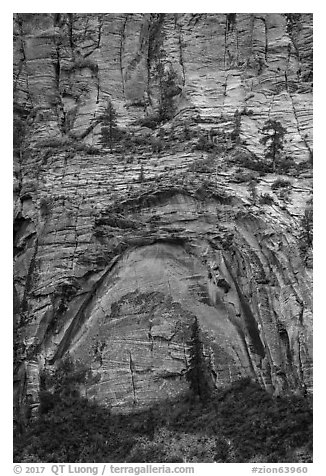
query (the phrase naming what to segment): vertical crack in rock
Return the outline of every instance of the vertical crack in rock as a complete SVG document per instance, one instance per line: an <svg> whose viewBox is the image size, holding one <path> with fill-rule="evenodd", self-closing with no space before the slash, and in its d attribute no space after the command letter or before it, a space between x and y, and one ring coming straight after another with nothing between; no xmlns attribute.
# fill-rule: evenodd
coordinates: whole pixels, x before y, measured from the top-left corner
<svg viewBox="0 0 326 476"><path fill-rule="evenodd" d="M291 102L297 130L299 135L301 139L304 143L308 151L309 157L310 162L313 163L313 153L312 149L309 144L304 134L302 134L301 128L297 113L292 94L289 91L289 95Z"/></svg>
<svg viewBox="0 0 326 476"><path fill-rule="evenodd" d="M227 44L228 26L228 21L227 16L226 14L225 21L224 39L224 53L223 58L224 70L226 70L226 60L227 48Z"/></svg>
<svg viewBox="0 0 326 476"><path fill-rule="evenodd" d="M150 351L153 352L154 346L154 339L152 333L152 327L153 325L152 318L149 319L148 337L150 344Z"/></svg>
<svg viewBox="0 0 326 476"><path fill-rule="evenodd" d="M121 74L122 88L123 94L125 94L125 82L124 78L123 59L124 52L125 34L126 27L128 20L128 15L130 14L125 14L124 21L123 19L122 26L120 36L120 48L119 52L120 70Z"/></svg>
<svg viewBox="0 0 326 476"><path fill-rule="evenodd" d="M72 13L67 13L68 21L69 42L69 44L73 54L75 47L75 46L73 34L73 28L74 18L74 14Z"/></svg>
<svg viewBox="0 0 326 476"><path fill-rule="evenodd" d="M250 18L250 35L249 52L248 57L246 63L247 69L253 56L254 35L255 21L255 15L251 15Z"/></svg>
<svg viewBox="0 0 326 476"><path fill-rule="evenodd" d="M61 65L60 48L62 48L61 41L60 37L57 37L54 33L55 51L55 56L53 65L54 69L54 77L56 92L56 96L58 100L58 104L56 106L57 121L60 130L63 135L69 132L69 127L67 113L64 106L63 99L61 93L61 88L60 84L61 78ZM54 28L55 26L56 19L54 19Z"/></svg>
<svg viewBox="0 0 326 476"><path fill-rule="evenodd" d="M263 22L264 22L265 34L265 49L264 53L266 65L268 62L268 47L269 49L268 40L268 25L266 19L267 18L262 18Z"/></svg>
<svg viewBox="0 0 326 476"><path fill-rule="evenodd" d="M132 358L131 352L129 352L129 366L130 370L131 380L133 395L133 404L136 405L137 403L136 395L136 391L134 377L134 368L135 370L134 364Z"/></svg>
<svg viewBox="0 0 326 476"><path fill-rule="evenodd" d="M98 36L96 46L97 49L100 49L101 45L102 32L103 24L103 17L100 13L97 18L98 22Z"/></svg>
<svg viewBox="0 0 326 476"><path fill-rule="evenodd" d="M302 359L302 352L301 347L302 349L301 338L301 334L299 331L298 340L298 352L299 368L299 372L301 379L300 378L301 384L301 386L305 394L307 393L307 386L305 382L304 373L304 371Z"/></svg>
<svg viewBox="0 0 326 476"><path fill-rule="evenodd" d="M182 70L182 85L184 86L186 82L185 65L184 66L183 53L184 43L183 39L182 30L182 26L183 25L178 22L179 14L175 14L175 27L177 30L178 34L179 54L179 62L181 66Z"/></svg>

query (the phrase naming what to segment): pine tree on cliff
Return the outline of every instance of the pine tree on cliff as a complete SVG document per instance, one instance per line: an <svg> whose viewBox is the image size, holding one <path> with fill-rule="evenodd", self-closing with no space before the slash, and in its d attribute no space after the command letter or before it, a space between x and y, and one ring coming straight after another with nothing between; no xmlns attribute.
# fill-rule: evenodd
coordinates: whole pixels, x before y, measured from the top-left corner
<svg viewBox="0 0 326 476"><path fill-rule="evenodd" d="M181 90L177 84L177 76L176 72L172 69L165 71L163 63L159 61L156 67L156 77L158 81L159 85L160 95L158 117L160 122L166 122L172 119L175 109L174 102L173 98L181 92Z"/></svg>
<svg viewBox="0 0 326 476"><path fill-rule="evenodd" d="M262 129L263 136L260 141L265 147L265 158L271 161L272 168L274 173L276 170L276 165L280 163L281 159L281 154L284 147L283 143L284 141L284 136L287 131L282 125L279 121L273 120L267 120Z"/></svg>
<svg viewBox="0 0 326 476"><path fill-rule="evenodd" d="M102 114L99 119L103 125L101 129L101 144L105 147L109 147L112 154L112 148L113 144L118 137L119 136L119 132L117 124L117 114L111 102L112 101L108 101L107 106Z"/></svg>
<svg viewBox="0 0 326 476"><path fill-rule="evenodd" d="M306 208L300 222L301 227L299 233L299 245L300 253L305 262L307 262L308 254L308 249L312 249L313 243L313 208L311 202Z"/></svg>
<svg viewBox="0 0 326 476"><path fill-rule="evenodd" d="M187 379L190 384L190 388L195 396L198 396L203 403L209 398L211 387L210 389L209 374L209 367L207 362L203 353L203 346L200 337L200 331L197 318L195 318L192 328L192 332L191 339L189 343L190 347L190 364L186 376Z"/></svg>

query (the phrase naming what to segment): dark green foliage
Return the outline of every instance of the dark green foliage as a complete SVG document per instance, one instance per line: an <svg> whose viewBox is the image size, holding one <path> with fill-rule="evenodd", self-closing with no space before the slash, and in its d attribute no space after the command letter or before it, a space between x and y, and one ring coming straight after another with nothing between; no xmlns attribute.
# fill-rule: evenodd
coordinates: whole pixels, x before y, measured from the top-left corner
<svg viewBox="0 0 326 476"><path fill-rule="evenodd" d="M241 115L247 116L251 116L254 115L254 111L251 109L247 109L246 105L242 110L241 113Z"/></svg>
<svg viewBox="0 0 326 476"><path fill-rule="evenodd" d="M99 118L99 120L103 125L101 129L101 144L105 147L109 147L112 153L112 147L115 142L120 136L119 130L117 124L117 114L111 102L109 100L105 109Z"/></svg>
<svg viewBox="0 0 326 476"><path fill-rule="evenodd" d="M236 13L230 13L226 14L226 19L227 31L233 31L234 27L236 23Z"/></svg>
<svg viewBox="0 0 326 476"><path fill-rule="evenodd" d="M231 285L224 279L226 278L220 278L216 280L216 286L217 286L223 289L225 293L228 293L231 288Z"/></svg>
<svg viewBox="0 0 326 476"><path fill-rule="evenodd" d="M291 193L291 189L288 187L283 187L278 190L278 197L279 199L284 201L285 202L290 202L291 200L291 196L290 198Z"/></svg>
<svg viewBox="0 0 326 476"><path fill-rule="evenodd" d="M146 102L144 98L136 98L132 100L131 101L129 105L131 107L135 107L142 108L146 107Z"/></svg>
<svg viewBox="0 0 326 476"><path fill-rule="evenodd" d="M152 150L153 153L160 153L163 147L163 142L161 138L159 137L151 136L150 139Z"/></svg>
<svg viewBox="0 0 326 476"><path fill-rule="evenodd" d="M273 170L272 169L271 165L262 160L258 159L255 155L248 153L248 151L244 150L239 150L241 151L236 151L235 158L236 163L248 169L262 173L262 174L271 172Z"/></svg>
<svg viewBox="0 0 326 476"><path fill-rule="evenodd" d="M240 168L236 170L236 171L232 177L232 182L238 183L242 183L251 181L251 180L255 179L256 175L258 175L253 172L244 170Z"/></svg>
<svg viewBox="0 0 326 476"><path fill-rule="evenodd" d="M46 139L39 143L39 147L43 150L46 149L42 157L49 157L52 151L54 153L64 151L74 156L76 152L83 152L89 155L100 155L102 151L98 148L85 143L81 142L76 139L69 138L65 137L59 137Z"/></svg>
<svg viewBox="0 0 326 476"><path fill-rule="evenodd" d="M241 115L237 108L234 114L234 128L232 132L231 133L231 139L233 143L237 145L240 144L240 140L241 120Z"/></svg>
<svg viewBox="0 0 326 476"><path fill-rule="evenodd" d="M16 115L14 115L13 124L13 143L14 151L16 152L20 152L23 142L25 135L25 128L26 128L24 119L23 119Z"/></svg>
<svg viewBox="0 0 326 476"><path fill-rule="evenodd" d="M124 152L134 153L138 149L144 149L159 154L164 147L164 141L159 137L149 134L145 133L131 134L126 131L120 131L120 140L115 149L115 153L126 153Z"/></svg>
<svg viewBox="0 0 326 476"><path fill-rule="evenodd" d="M291 35L295 27L300 27L301 13L287 13L285 14L287 23L286 24L287 33Z"/></svg>
<svg viewBox="0 0 326 476"><path fill-rule="evenodd" d="M95 75L98 71L98 65L88 58L85 58L80 56L75 59L74 64L68 65L63 69L65 69L70 72L86 68L91 70Z"/></svg>
<svg viewBox="0 0 326 476"><path fill-rule="evenodd" d="M27 120L31 112L31 110L25 106L22 106L14 102L13 113L13 148L15 153L20 154L22 151L24 143L24 139L26 134L26 127Z"/></svg>
<svg viewBox="0 0 326 476"><path fill-rule="evenodd" d="M312 82L313 80L313 72L310 68L310 70L302 74L301 79L304 82Z"/></svg>
<svg viewBox="0 0 326 476"><path fill-rule="evenodd" d="M208 158L203 158L193 161L189 167L189 170L193 172L202 173L212 173L214 170L214 162L212 157L206 157Z"/></svg>
<svg viewBox="0 0 326 476"><path fill-rule="evenodd" d="M151 13L150 16L148 36L148 68L150 68L152 62L156 60L160 55L160 51L162 47L163 40L162 29L163 24L166 14L162 13Z"/></svg>
<svg viewBox="0 0 326 476"><path fill-rule="evenodd" d="M273 173L275 172L278 165L281 160L281 153L284 147L284 136L287 132L280 122L275 120L269 120L263 125L262 132L263 136L260 141L265 147L265 157L269 162L272 166Z"/></svg>
<svg viewBox="0 0 326 476"><path fill-rule="evenodd" d="M56 403L56 399L54 395L50 392L46 390L41 390L40 393L40 406L39 410L40 414L45 414L47 413L54 408Z"/></svg>
<svg viewBox="0 0 326 476"><path fill-rule="evenodd" d="M303 397L273 397L256 384L244 378L225 389L221 389L204 403L185 395L177 400L159 404L151 409L128 415L113 415L107 408L88 401L77 394L63 397L64 392L52 399L43 393L43 411L36 420L32 421L24 433L15 435L14 462L20 462L121 462L183 462L185 457L188 462L245 462L257 460L267 462L302 462L295 454L295 449L300 449L304 454L304 462L311 462L312 446L312 415L311 400Z"/></svg>
<svg viewBox="0 0 326 476"><path fill-rule="evenodd" d="M198 150L208 152L214 150L215 146L214 142L211 139L208 133L203 132L200 136L195 146L195 150Z"/></svg>
<svg viewBox="0 0 326 476"><path fill-rule="evenodd" d="M307 256L308 250L312 248L313 242L313 209L310 204L305 210L300 222L300 226L301 226L299 238L300 242L299 249L300 247L300 253L304 260Z"/></svg>
<svg viewBox="0 0 326 476"><path fill-rule="evenodd" d="M52 306L53 312L53 316L47 330L49 332L54 330L57 331L61 322L61 317L66 311L70 302L77 292L79 286L72 283L62 283L55 288L51 296Z"/></svg>
<svg viewBox="0 0 326 476"><path fill-rule="evenodd" d="M291 182L290 181L278 178L278 179L275 180L271 186L272 190L282 189L283 188L287 188L291 186Z"/></svg>
<svg viewBox="0 0 326 476"><path fill-rule="evenodd" d="M75 143L71 140L66 140L65 138L59 137L52 138L54 137L46 139L45 139L41 142L39 144L41 148L59 149L63 149L64 150L70 148Z"/></svg>
<svg viewBox="0 0 326 476"><path fill-rule="evenodd" d="M160 100L158 116L160 122L166 122L173 118L174 113L175 109L173 98L180 93L180 89L177 85L177 75L173 69L170 69L166 72L161 62L159 62L157 66L157 74L159 79L160 87Z"/></svg>
<svg viewBox="0 0 326 476"><path fill-rule="evenodd" d="M187 124L185 124L183 128L183 140L187 141L191 139L191 130Z"/></svg>
<svg viewBox="0 0 326 476"><path fill-rule="evenodd" d="M73 362L69 355L61 361L53 375L46 372L41 373L41 387L47 400L49 400L49 391L50 389L54 399L59 399L63 396L67 396L76 395L78 392L79 385L85 383L88 372L84 366L78 362Z"/></svg>
<svg viewBox="0 0 326 476"><path fill-rule="evenodd" d="M40 201L40 211L42 216L44 217L48 216L51 210L52 206L52 201L50 197L42 197Z"/></svg>
<svg viewBox="0 0 326 476"><path fill-rule="evenodd" d="M258 194L257 193L257 182L255 180L251 180L248 185L248 188L250 195L251 200L255 203L257 199Z"/></svg>
<svg viewBox="0 0 326 476"><path fill-rule="evenodd" d="M147 127L154 130L155 129L157 128L160 122L160 116L158 115L150 115L135 121L134 125L139 125L145 127Z"/></svg>
<svg viewBox="0 0 326 476"><path fill-rule="evenodd" d="M178 85L178 78L176 73L172 67L168 67L168 63L164 62L164 58L166 55L165 51L161 49L161 44L156 46L160 51L156 53L159 55L154 72L154 73L159 85L159 98L158 121L160 123L167 122L173 118L175 110L174 97L181 93L181 89Z"/></svg>
<svg viewBox="0 0 326 476"><path fill-rule="evenodd" d="M89 155L97 155L101 154L101 150L99 148L86 144L82 143L78 143L74 146L74 150L84 152Z"/></svg>
<svg viewBox="0 0 326 476"><path fill-rule="evenodd" d="M132 135L132 136L127 133L120 143L122 145L124 153L126 151L130 151L135 152L138 147L148 147L150 144L150 139L151 138L146 135Z"/></svg>
<svg viewBox="0 0 326 476"><path fill-rule="evenodd" d="M287 156L279 160L277 169L280 174L291 174L291 175L299 168L292 157Z"/></svg>
<svg viewBox="0 0 326 476"><path fill-rule="evenodd" d="M268 194L262 194L259 198L259 203L262 204L272 205L274 202L274 200L272 196Z"/></svg>

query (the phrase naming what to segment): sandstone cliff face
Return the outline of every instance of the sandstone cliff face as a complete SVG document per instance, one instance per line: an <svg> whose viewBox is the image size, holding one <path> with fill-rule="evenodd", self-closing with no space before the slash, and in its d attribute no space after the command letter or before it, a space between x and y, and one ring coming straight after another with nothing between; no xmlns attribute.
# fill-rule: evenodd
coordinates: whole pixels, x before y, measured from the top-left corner
<svg viewBox="0 0 326 476"><path fill-rule="evenodd" d="M312 349L311 256L301 257L301 220L312 193L311 167L312 153L312 15L252 14L18 14L14 16L14 107L16 126L20 132L14 160L15 302L15 378L17 402L37 406L40 371L53 368L68 354L92 370L92 377L83 390L87 395L120 410L131 410L178 394L188 388L189 348L192 321L197 317L212 381L217 387L249 375L272 392L312 391ZM267 119L279 120L286 129L283 155L292 158L293 165L284 178L289 182L285 188L273 188L277 175L246 170L247 161L265 161L261 130ZM101 144L102 115L109 99L114 106L120 130L133 135L133 147L117 142L111 151ZM144 126L144 117L154 117L160 105L162 90L171 78L168 102L173 115L154 130ZM197 150L198 140L207 136L212 151ZM248 180L255 180L254 192L248 189ZM258 199L264 194L270 195L271 200Z"/></svg>

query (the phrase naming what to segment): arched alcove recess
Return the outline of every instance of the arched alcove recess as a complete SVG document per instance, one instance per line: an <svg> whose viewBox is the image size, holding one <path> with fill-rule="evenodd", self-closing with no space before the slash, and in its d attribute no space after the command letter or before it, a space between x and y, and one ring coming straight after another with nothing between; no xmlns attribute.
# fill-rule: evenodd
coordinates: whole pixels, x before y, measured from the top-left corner
<svg viewBox="0 0 326 476"><path fill-rule="evenodd" d="M69 337L69 341L61 343L61 352L68 350L74 359L82 361L101 377L99 381L86 390L88 394L114 405L150 404L165 397L172 397L189 387L185 378L189 357L189 342L191 338L191 326L197 317L210 359L216 384L225 384L242 376L255 374L246 344L243 324L230 311L229 307L218 298L218 290L213 290L214 285L207 273L207 268L199 258L187 253L182 246L165 243L158 243L127 252L102 284L96 298L87 311L87 317L81 328Z"/></svg>
<svg viewBox="0 0 326 476"><path fill-rule="evenodd" d="M311 303L309 299L309 276L300 264L292 236L262 217L246 212L240 199L219 194L204 197L195 192L181 193L178 189L163 190L107 207L95 221L92 241L80 256L80 260L74 270L76 291L71 292L71 287L59 289L59 296L45 312L36 330L29 326L38 343L32 350L24 379L20 378L32 396L33 405L37 405L37 374L42 367L51 371L68 355L91 371L92 376L81 390L88 397L121 411L148 406L167 398L172 398L190 389L186 376L190 361L192 326L197 318L203 351L211 384L218 388L247 376L257 381L270 392L282 394L295 391L305 392L311 388ZM299 267L302 271L300 282L296 271Z"/></svg>

